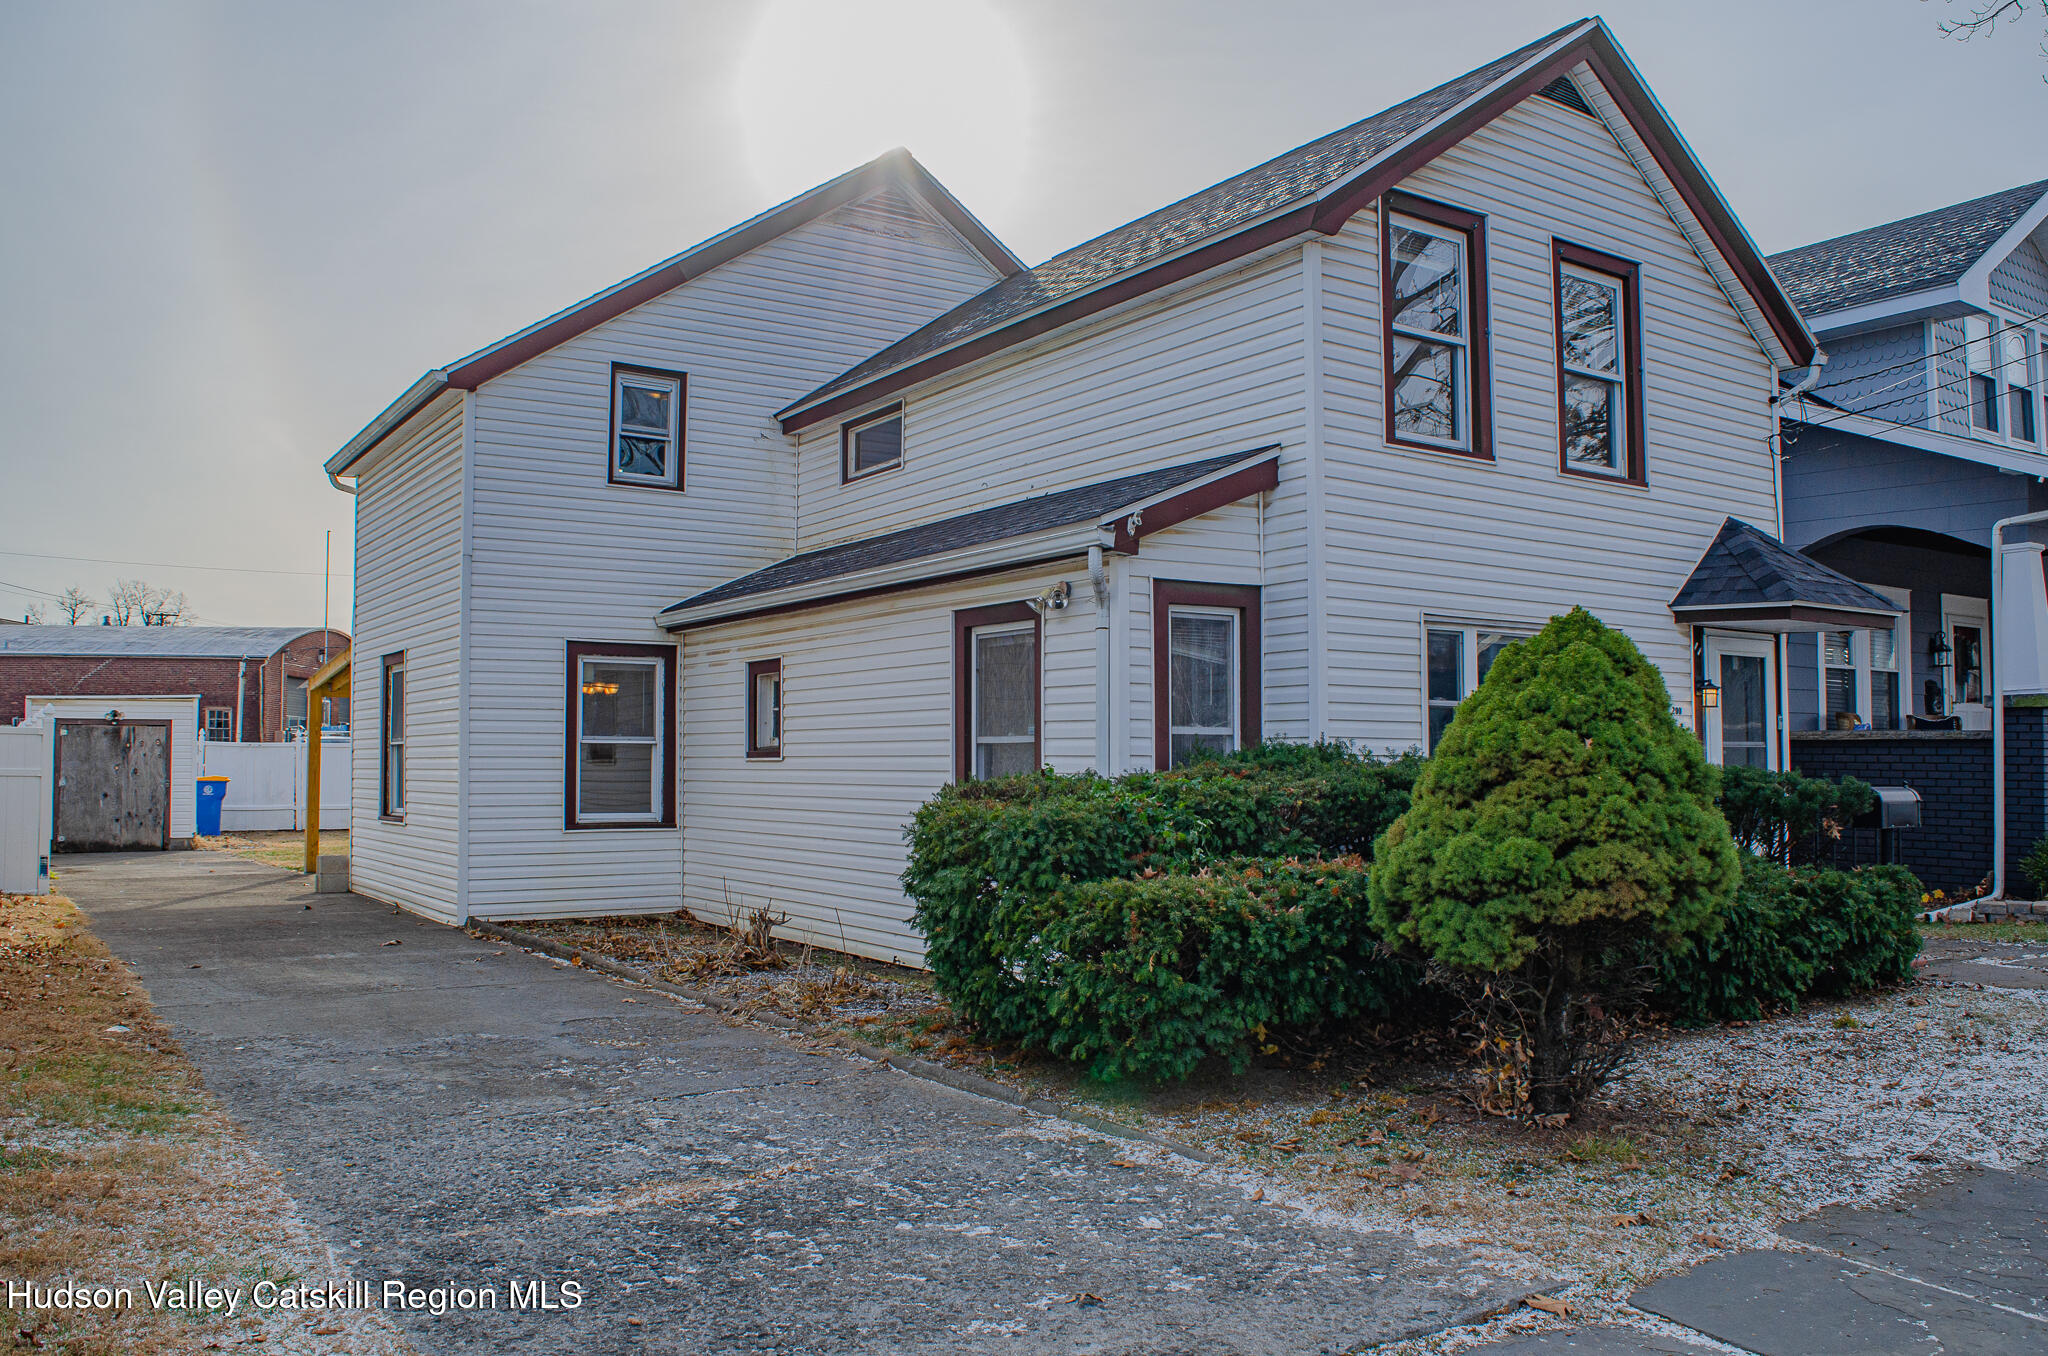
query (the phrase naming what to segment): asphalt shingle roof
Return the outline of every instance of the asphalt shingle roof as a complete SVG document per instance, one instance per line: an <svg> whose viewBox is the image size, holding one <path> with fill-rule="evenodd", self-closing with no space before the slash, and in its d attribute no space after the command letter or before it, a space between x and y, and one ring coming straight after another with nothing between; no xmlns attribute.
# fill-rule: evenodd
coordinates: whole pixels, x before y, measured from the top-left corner
<svg viewBox="0 0 2048 1356"><path fill-rule="evenodd" d="M1745 606L1774 603L1864 611L1897 612L1897 606L1884 596L1790 548L1776 538L1745 522L1729 517L1671 604L1672 610Z"/></svg>
<svg viewBox="0 0 2048 1356"><path fill-rule="evenodd" d="M112 626L82 624L78 625L42 625L0 628L0 657L19 655L69 657L225 658L232 659L268 657L298 638L321 629L314 627Z"/></svg>
<svg viewBox="0 0 2048 1356"><path fill-rule="evenodd" d="M1580 20L1427 92L1298 148L1060 254L1038 266L1004 279L788 406L794 410L1130 272L1304 201L1350 178L1407 137L1474 96L1586 21Z"/></svg>
<svg viewBox="0 0 2048 1356"><path fill-rule="evenodd" d="M1954 283L2048 191L2046 179L1770 256L1768 263L1795 304L1808 316L1822 315Z"/></svg>
<svg viewBox="0 0 2048 1356"><path fill-rule="evenodd" d="M664 608L664 614L719 603L798 585L822 582L863 571L901 564L930 556L1091 521L1277 449L1263 446L1051 493L795 555Z"/></svg>

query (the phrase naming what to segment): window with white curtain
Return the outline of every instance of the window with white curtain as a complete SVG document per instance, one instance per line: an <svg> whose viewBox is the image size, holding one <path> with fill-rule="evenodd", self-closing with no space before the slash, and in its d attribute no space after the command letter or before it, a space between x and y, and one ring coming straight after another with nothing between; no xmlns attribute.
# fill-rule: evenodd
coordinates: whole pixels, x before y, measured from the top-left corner
<svg viewBox="0 0 2048 1356"><path fill-rule="evenodd" d="M1038 634L1035 622L1018 622L977 627L970 632L972 765L975 778L990 778L1038 770Z"/></svg>
<svg viewBox="0 0 2048 1356"><path fill-rule="evenodd" d="M1168 710L1169 766L1179 765L1203 753L1222 755L1240 748L1240 685L1238 671L1241 615L1237 608L1177 606L1168 607Z"/></svg>

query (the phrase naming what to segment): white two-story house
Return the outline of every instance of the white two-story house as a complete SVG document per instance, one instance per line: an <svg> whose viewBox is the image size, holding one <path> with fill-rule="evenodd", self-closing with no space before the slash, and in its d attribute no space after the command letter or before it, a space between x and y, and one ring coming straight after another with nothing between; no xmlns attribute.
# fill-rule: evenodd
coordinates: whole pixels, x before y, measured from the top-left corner
<svg viewBox="0 0 2048 1356"><path fill-rule="evenodd" d="M1715 758L1782 766L1786 634L1890 621L1888 600L1783 548L1772 400L1782 371L1811 363L1815 343L1733 214L1603 24L1590 19L1026 270L907 156L891 155L426 378L327 463L357 491L355 889L446 920L688 909L712 920L768 905L819 944L915 962L923 952L899 883L907 819L948 780L1032 769L1127 771L1275 737L1428 747L1503 644L1578 604L1635 638Z"/></svg>

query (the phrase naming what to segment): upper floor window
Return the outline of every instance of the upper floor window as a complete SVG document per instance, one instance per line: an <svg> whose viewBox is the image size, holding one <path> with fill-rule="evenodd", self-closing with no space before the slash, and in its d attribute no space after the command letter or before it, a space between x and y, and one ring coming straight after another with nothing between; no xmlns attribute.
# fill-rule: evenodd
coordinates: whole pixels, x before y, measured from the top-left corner
<svg viewBox="0 0 2048 1356"><path fill-rule="evenodd" d="M687 377L682 373L614 364L613 370L612 417L609 480L613 483L682 490L683 435Z"/></svg>
<svg viewBox="0 0 2048 1356"><path fill-rule="evenodd" d="M1389 193L1382 214L1382 295L1389 370L1385 384L1386 436L1388 443L1488 455L1489 394L1483 217L1400 193Z"/></svg>
<svg viewBox="0 0 2048 1356"><path fill-rule="evenodd" d="M1564 471L1641 483L1643 478L1641 416L1638 267L1630 262L1559 241L1554 242L1560 430L1560 465Z"/></svg>
<svg viewBox="0 0 2048 1356"><path fill-rule="evenodd" d="M897 404L842 425L842 481L846 482L901 465L903 449L903 409Z"/></svg>
<svg viewBox="0 0 2048 1356"><path fill-rule="evenodd" d="M2031 329L2006 324L1996 318L1981 315L1965 317L1965 356L1969 377L1970 423L1975 430L2021 444L2040 445L2040 396L2042 353L2039 333Z"/></svg>

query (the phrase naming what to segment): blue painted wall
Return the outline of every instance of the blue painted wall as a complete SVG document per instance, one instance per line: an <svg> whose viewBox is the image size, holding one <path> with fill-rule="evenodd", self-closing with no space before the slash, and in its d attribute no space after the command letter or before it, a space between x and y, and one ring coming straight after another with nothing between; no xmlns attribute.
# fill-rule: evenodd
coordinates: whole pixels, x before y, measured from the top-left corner
<svg viewBox="0 0 2048 1356"><path fill-rule="evenodd" d="M1800 550L1847 532L1878 526L1909 527L1940 533L1989 549L1991 525L2001 518L2048 506L2048 497L2037 479L1835 429L1787 425L1782 464L1786 543Z"/></svg>

